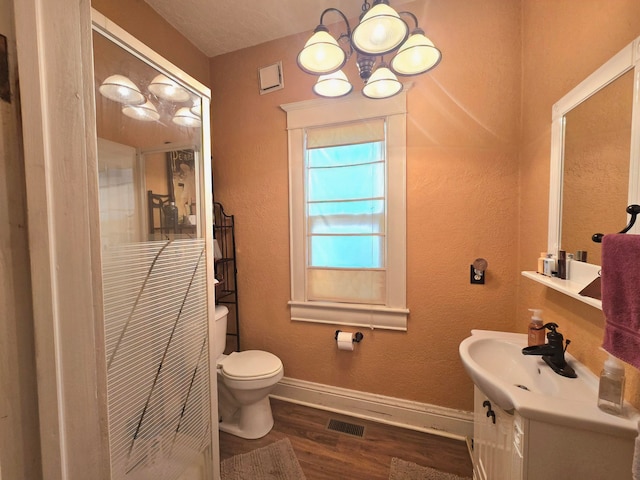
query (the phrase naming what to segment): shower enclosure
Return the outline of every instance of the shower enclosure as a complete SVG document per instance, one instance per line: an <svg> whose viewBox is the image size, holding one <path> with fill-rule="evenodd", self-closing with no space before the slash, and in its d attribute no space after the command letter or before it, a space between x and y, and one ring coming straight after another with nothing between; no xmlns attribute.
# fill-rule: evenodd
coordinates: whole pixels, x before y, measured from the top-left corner
<svg viewBox="0 0 640 480"><path fill-rule="evenodd" d="M210 165L208 117L210 91L93 11L93 33L100 231L109 448L111 479L169 480L213 478L217 444L216 383L210 381L209 348L212 332L209 328L214 309Z"/></svg>
<svg viewBox="0 0 640 480"><path fill-rule="evenodd" d="M19 95L28 224L15 227L28 229L30 281L32 316L19 321L34 342L38 410L30 413L38 431L29 433L30 458L41 458L37 468L47 480L108 480L117 478L174 479L186 480L219 478L218 449L216 384L209 381L209 349L214 331L208 328L215 309L214 295L209 113L210 91L92 9L90 0L14 0L13 6L20 85ZM151 236L149 211L146 192L172 196L163 214L172 221L173 229ZM106 82L116 87L101 89L108 76L126 83ZM164 98L173 89L182 97Z"/></svg>

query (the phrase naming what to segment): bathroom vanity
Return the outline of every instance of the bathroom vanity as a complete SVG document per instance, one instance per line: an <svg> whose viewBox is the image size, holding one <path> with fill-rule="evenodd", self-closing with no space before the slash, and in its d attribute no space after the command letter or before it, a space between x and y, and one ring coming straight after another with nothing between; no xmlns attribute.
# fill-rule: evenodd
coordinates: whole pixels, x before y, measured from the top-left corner
<svg viewBox="0 0 640 480"><path fill-rule="evenodd" d="M614 480L631 478L634 444L637 433L638 412L627 404L623 416L617 417L600 411L597 406L598 379L594 374L568 354L566 358L579 376L575 379L558 376L540 357L522 355L521 349L528 344L526 334L474 330L460 345L460 355L466 370L474 382L474 424L473 459L475 480L516 479L530 480L549 479L560 480L565 479Z"/></svg>
<svg viewBox="0 0 640 480"><path fill-rule="evenodd" d="M507 412L494 403L476 386L474 390L474 427L473 456L474 476L475 480L508 479L512 480L563 479L569 480L580 479L601 480L630 479L634 439L601 432L526 418L517 411ZM493 421L493 415L487 416L488 411L495 413L495 425Z"/></svg>
<svg viewBox="0 0 640 480"><path fill-rule="evenodd" d="M538 358L526 357L518 351L527 344L525 335L475 331L460 344L460 354L466 369L474 382L474 479L631 479L638 413L628 405L621 418L607 414L597 408L598 378L567 353L566 358L579 375L575 380L559 377ZM552 108L548 252L589 250L589 263L572 261L567 279L544 276L533 271L521 272L524 277L601 310L602 301L580 294L600 273L600 246L591 239L597 232L618 232L628 223L625 207L640 201L640 98L638 91L640 76L640 38L636 38L559 100ZM629 233L640 233L637 223Z"/></svg>

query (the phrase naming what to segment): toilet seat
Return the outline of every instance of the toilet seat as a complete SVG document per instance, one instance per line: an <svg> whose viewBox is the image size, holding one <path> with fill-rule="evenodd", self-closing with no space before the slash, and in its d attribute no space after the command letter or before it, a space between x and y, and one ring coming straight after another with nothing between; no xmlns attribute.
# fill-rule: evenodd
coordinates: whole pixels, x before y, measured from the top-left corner
<svg viewBox="0 0 640 480"><path fill-rule="evenodd" d="M256 350L250 350L241 352L234 352L219 362L224 376L230 379L243 381L264 379L276 375L282 370L283 366L281 360L276 356L268 352Z"/></svg>

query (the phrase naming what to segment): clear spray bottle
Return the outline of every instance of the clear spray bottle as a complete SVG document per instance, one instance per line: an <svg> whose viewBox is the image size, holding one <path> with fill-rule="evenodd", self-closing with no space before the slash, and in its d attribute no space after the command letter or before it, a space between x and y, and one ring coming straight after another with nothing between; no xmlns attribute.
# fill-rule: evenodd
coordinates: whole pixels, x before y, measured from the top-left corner
<svg viewBox="0 0 640 480"><path fill-rule="evenodd" d="M598 407L605 412L616 415L622 415L624 399L625 375L623 364L616 358L609 354L609 358L605 362L600 376L598 398Z"/></svg>

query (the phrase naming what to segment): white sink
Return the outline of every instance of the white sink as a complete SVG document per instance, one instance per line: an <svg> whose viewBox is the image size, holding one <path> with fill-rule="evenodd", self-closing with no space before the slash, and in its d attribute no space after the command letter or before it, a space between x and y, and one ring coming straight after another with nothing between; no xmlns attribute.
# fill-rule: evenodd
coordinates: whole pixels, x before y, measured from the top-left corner
<svg viewBox="0 0 640 480"><path fill-rule="evenodd" d="M639 416L637 411L629 405L625 406L624 416L619 417L602 412L597 406L598 379L593 373L567 353L566 359L576 372L579 378L566 378L557 374L543 361L541 356L522 355L521 349L527 345L527 336L523 334L480 330L472 330L472 335L461 342L459 352L465 369L478 388L493 402L506 411L518 411L523 417L552 423L596 430L602 432L608 431L613 434L634 436L638 434L637 423Z"/></svg>

